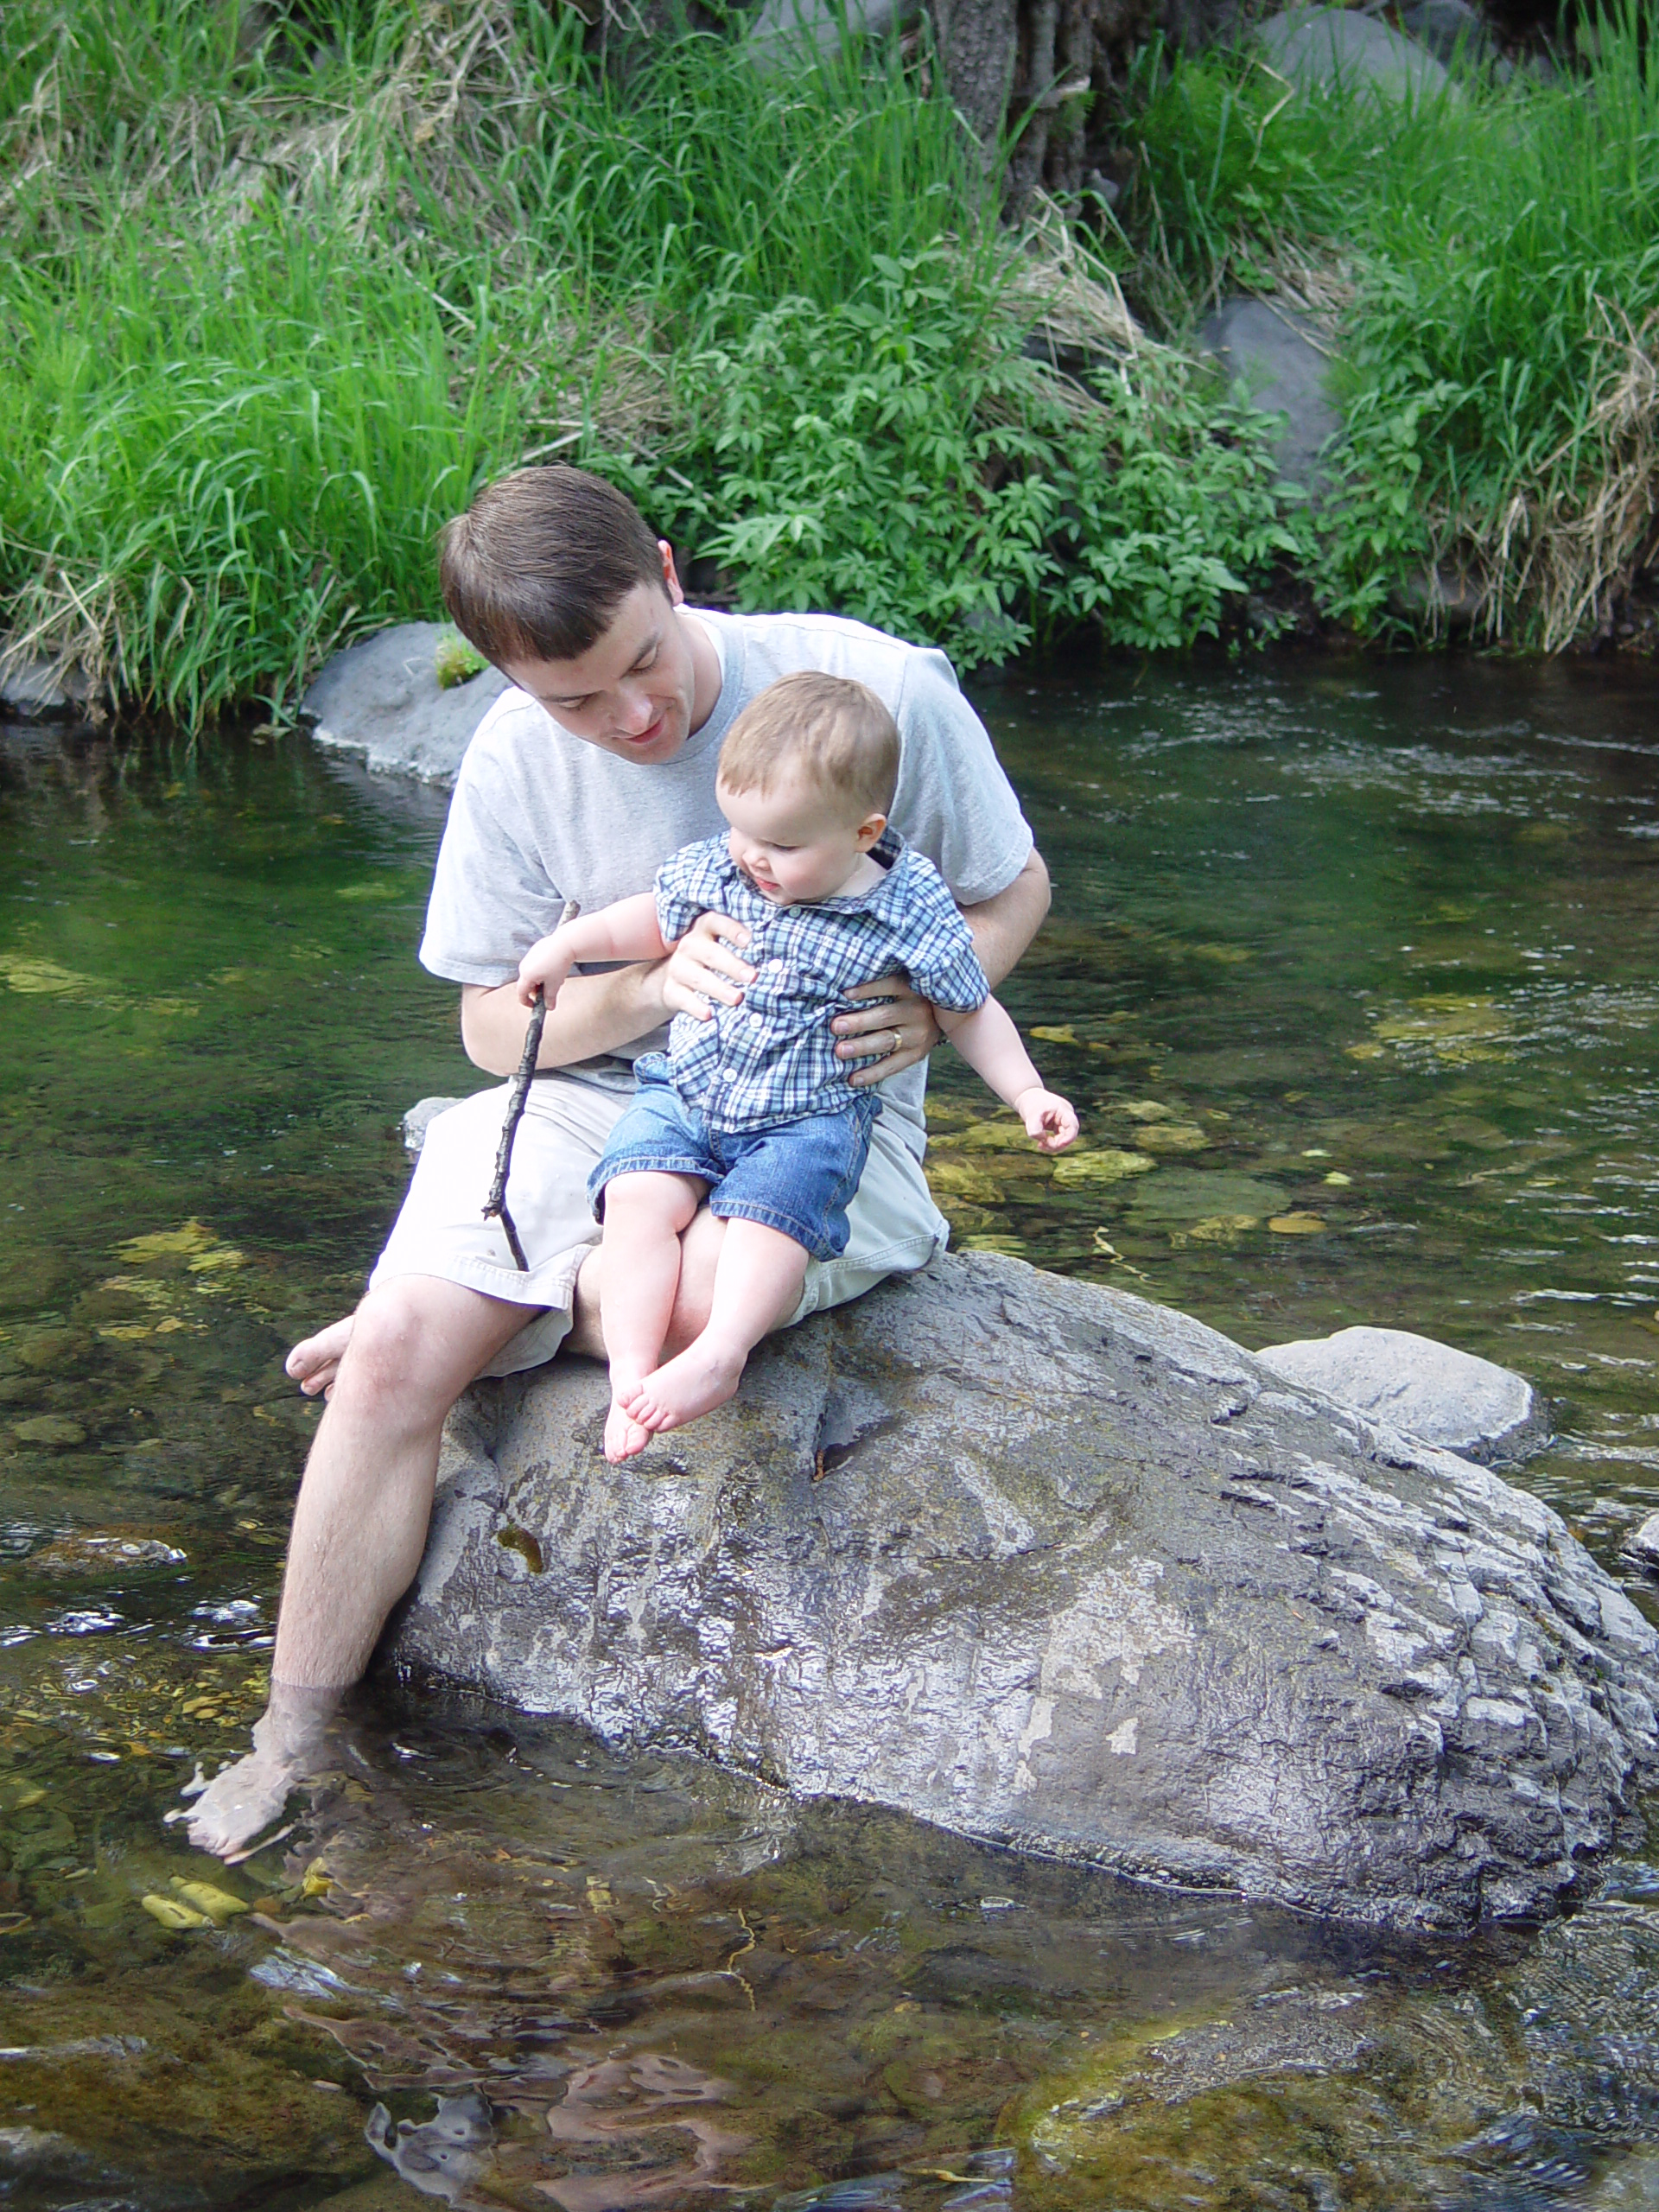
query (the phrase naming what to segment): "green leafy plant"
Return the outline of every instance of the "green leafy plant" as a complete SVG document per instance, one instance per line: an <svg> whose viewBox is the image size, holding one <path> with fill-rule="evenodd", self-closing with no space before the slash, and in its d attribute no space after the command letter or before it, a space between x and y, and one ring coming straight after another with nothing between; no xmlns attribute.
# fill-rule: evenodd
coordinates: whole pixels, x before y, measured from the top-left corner
<svg viewBox="0 0 1659 2212"><path fill-rule="evenodd" d="M686 431L657 456L632 461L632 482L655 512L671 502L693 543L720 559L744 606L836 608L868 622L944 645L963 668L1090 625L1109 642L1151 649L1181 646L1219 628L1224 602L1295 546L1256 427L1217 418L1212 404L1159 348L1130 353L1088 393L1024 357L1012 303L985 293L946 248L898 260L884 258L870 283L837 309L791 299L753 321L739 345L701 350L685 365L679 395Z"/></svg>

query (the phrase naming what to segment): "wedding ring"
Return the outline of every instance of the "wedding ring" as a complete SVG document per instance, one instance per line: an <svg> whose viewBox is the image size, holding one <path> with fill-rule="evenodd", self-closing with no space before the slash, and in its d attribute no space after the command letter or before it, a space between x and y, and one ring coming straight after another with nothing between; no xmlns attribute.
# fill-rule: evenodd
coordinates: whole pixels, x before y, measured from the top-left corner
<svg viewBox="0 0 1659 2212"><path fill-rule="evenodd" d="M890 1039L883 1057L893 1057L900 1048L903 1042L902 1033L896 1029L892 1029L887 1033Z"/></svg>

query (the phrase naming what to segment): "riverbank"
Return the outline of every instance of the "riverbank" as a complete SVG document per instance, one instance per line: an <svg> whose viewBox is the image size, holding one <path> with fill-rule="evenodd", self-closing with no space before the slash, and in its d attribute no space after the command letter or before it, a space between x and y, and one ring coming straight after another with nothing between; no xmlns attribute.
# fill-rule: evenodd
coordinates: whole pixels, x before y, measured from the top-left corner
<svg viewBox="0 0 1659 2212"><path fill-rule="evenodd" d="M1144 57L1111 130L1118 181L1014 232L930 72L921 35L764 71L728 36L660 38L609 67L576 12L362 0L257 14L89 0L69 14L27 0L1 66L0 587L13 639L188 726L252 696L281 718L326 653L370 628L435 613L433 533L483 477L529 459L577 459L621 480L684 552L696 588L747 605L824 605L945 645L965 670L1087 638L1140 651L1261 640L1303 619L1368 639L1434 635L1444 611L1412 583L1436 568L1454 575L1476 635L1544 647L1620 635L1652 524L1659 274L1645 212L1659 186L1659 90L1630 14L1605 29L1592 79L1465 81L1409 111L1353 93L1305 101L1248 56ZM1203 309L1230 288L1262 292L1307 315L1332 356L1347 427L1317 519L1277 481L1263 433L1188 348Z"/></svg>

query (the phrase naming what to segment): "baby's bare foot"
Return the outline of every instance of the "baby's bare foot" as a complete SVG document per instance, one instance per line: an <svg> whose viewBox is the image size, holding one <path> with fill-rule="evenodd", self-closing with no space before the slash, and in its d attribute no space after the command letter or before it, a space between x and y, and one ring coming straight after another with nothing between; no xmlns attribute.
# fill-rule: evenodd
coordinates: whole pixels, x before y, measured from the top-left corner
<svg viewBox="0 0 1659 2212"><path fill-rule="evenodd" d="M353 1327L355 1315L346 1315L292 1348L284 1363L285 1373L299 1383L303 1395L329 1396Z"/></svg>
<svg viewBox="0 0 1659 2212"><path fill-rule="evenodd" d="M621 1403L613 1402L609 1408L605 1426L603 1448L605 1456L611 1464L619 1464L644 1450L650 1441L650 1432L635 1419ZM638 1389L637 1383L629 1387Z"/></svg>
<svg viewBox="0 0 1659 2212"><path fill-rule="evenodd" d="M653 1372L621 1397L626 1411L645 1428L657 1433L681 1427L728 1402L734 1394L746 1365L747 1353L709 1344L705 1338L699 1338L675 1358Z"/></svg>

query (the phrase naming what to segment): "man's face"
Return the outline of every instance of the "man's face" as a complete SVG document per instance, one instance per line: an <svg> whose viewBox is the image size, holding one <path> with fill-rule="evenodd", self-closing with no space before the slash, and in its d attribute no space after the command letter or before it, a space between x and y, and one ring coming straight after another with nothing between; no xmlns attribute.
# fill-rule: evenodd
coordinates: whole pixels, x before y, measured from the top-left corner
<svg viewBox="0 0 1659 2212"><path fill-rule="evenodd" d="M690 643L676 608L683 598L670 564L664 586L637 584L620 603L607 628L587 652L569 661L528 661L503 664L510 682L533 696L565 730L622 759L649 765L666 762L683 747L692 727L696 679Z"/></svg>

